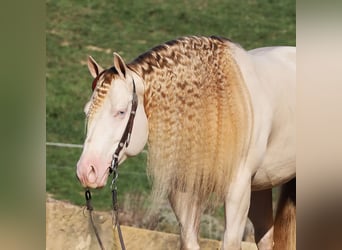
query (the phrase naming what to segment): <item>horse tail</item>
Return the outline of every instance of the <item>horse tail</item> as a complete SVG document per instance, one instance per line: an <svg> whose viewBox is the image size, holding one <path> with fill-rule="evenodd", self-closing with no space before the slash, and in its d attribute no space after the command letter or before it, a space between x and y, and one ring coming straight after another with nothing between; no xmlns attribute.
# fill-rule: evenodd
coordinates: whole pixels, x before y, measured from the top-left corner
<svg viewBox="0 0 342 250"><path fill-rule="evenodd" d="M278 203L275 220L274 227L274 250L296 250L296 177L282 186L280 197Z"/></svg>

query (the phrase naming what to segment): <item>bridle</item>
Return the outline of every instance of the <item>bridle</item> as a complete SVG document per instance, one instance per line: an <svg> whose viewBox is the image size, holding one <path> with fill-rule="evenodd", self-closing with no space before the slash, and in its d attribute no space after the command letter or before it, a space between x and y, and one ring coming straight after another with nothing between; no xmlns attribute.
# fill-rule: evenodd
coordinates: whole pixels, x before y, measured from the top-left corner
<svg viewBox="0 0 342 250"><path fill-rule="evenodd" d="M119 221L118 216L117 191L116 181L118 177L118 172L119 156L122 150L128 147L131 137L134 121L138 104L138 98L136 92L136 88L135 83L133 77L132 79L133 89L133 93L131 105L131 110L128 121L122 136L114 153L112 157L111 165L109 167L109 176L113 173L113 177L111 185L112 199L112 220L113 230L117 227L121 248L122 250L126 250L125 246ZM85 192L86 206L88 211L89 211L91 223L97 239L100 247L103 250L105 249L100 238L98 231L94 223L92 212L93 208L91 204L91 194L89 189L87 188ZM95 80L98 80L98 77L103 74L103 70L93 82L92 87L94 91L94 82L96 86Z"/></svg>
<svg viewBox="0 0 342 250"><path fill-rule="evenodd" d="M134 119L135 117L138 104L138 101L134 79L132 79L133 89L133 94L130 115L125 129L116 149L112 157L111 165L109 168L109 174L116 171L118 166L118 161L119 155L123 148L125 147L127 148L129 144L133 127Z"/></svg>

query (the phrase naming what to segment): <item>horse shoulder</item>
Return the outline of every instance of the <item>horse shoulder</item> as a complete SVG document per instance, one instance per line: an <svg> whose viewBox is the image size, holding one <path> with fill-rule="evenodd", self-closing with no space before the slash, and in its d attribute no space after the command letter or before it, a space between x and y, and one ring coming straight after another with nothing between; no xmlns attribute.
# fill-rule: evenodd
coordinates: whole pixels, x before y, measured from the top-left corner
<svg viewBox="0 0 342 250"><path fill-rule="evenodd" d="M249 52L253 58L260 82L265 92L265 95L269 102L271 109L270 131L267 140L267 145L262 164L258 168L255 178L255 182L261 183L264 185L268 182L270 186L274 186L286 181L295 175L295 114L296 92L296 56L296 49L293 47L268 47L254 50Z"/></svg>
<svg viewBox="0 0 342 250"><path fill-rule="evenodd" d="M296 49L292 47L270 47L260 48L249 51L237 47L233 49L234 57L239 67L250 95L253 112L253 131L249 151L246 162L254 175L262 167L266 159L271 166L276 161L283 160L275 157L286 158L286 154L276 154L273 158L271 152L277 151L285 145L282 141L286 142L289 149L287 153L291 155L291 160L294 153L295 97L295 61Z"/></svg>
<svg viewBox="0 0 342 250"><path fill-rule="evenodd" d="M252 57L247 51L237 46L232 46L232 54L239 68L250 97L253 119L252 136L250 139L250 144L246 161L246 164L252 173L256 171L257 166L262 162L262 157L266 151L267 139L271 129L271 125L272 111L270 107L270 101L267 96L265 91L262 86L259 76Z"/></svg>

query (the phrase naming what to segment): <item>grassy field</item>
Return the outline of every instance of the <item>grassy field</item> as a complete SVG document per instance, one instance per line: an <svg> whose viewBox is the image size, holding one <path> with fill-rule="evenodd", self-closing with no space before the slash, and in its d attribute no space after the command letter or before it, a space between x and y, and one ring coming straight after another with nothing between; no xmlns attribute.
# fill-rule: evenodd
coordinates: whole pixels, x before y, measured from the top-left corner
<svg viewBox="0 0 342 250"><path fill-rule="evenodd" d="M87 56L91 55L104 67L112 66L112 52L119 52L126 61L130 61L153 46L184 35L217 35L227 37L240 44L247 49L271 45L295 45L295 0L276 1L272 0L249 0L245 1L235 0L222 1L214 0L167 1L163 0L134 1L120 0L113 1L67 0L53 1L47 0L47 13L46 36L47 41L46 56L47 67L46 74L46 137L48 142L58 142L82 144L84 139L84 120L83 107L91 93L91 78L86 65ZM46 190L57 198L67 200L79 205L84 205L83 189L75 178L75 166L81 152L79 148L61 148L46 146ZM150 190L150 185L145 174L146 160L146 152L136 157L128 160L120 167L120 175L118 185L120 194L136 194L146 197ZM108 188L94 192L94 207L105 210L110 208L110 202Z"/></svg>

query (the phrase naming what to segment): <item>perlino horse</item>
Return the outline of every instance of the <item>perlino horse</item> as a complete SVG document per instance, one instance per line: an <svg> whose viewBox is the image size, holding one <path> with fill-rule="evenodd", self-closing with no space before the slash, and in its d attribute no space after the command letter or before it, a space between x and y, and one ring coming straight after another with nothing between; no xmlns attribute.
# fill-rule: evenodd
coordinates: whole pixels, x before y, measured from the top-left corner
<svg viewBox="0 0 342 250"><path fill-rule="evenodd" d="M84 187L97 188L103 187L106 183L113 154L125 129L131 109L133 87L138 97L138 104L129 143L118 156L119 164L123 162L127 157L137 155L148 142L148 172L153 182L155 199L167 196L181 227L181 249L199 249L198 238L200 216L209 201L223 201L225 205L225 216L226 226L223 238L222 249L240 249L242 237L248 214L255 227L255 237L259 249L295 249L295 93L296 49L292 47L269 47L246 51L236 44L227 39L219 37L181 37L156 47L136 58L133 62L126 64L118 54L114 53L114 66L105 70L89 56L88 67L94 79L91 101L84 107L87 118L87 135L82 154L77 165L77 176ZM285 184L274 223L272 215L272 187Z"/></svg>

